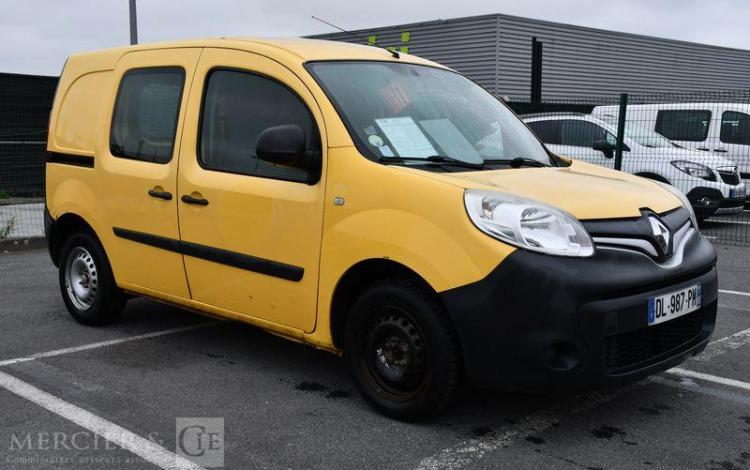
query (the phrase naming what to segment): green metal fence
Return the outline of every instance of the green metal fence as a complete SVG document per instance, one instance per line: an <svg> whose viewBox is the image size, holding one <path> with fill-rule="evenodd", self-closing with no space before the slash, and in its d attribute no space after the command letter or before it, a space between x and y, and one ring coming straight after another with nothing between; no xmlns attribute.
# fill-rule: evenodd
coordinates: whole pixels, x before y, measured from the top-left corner
<svg viewBox="0 0 750 470"><path fill-rule="evenodd" d="M46 77L0 73L0 240L31 238L43 236L44 158L48 120L57 81L57 77Z"/></svg>

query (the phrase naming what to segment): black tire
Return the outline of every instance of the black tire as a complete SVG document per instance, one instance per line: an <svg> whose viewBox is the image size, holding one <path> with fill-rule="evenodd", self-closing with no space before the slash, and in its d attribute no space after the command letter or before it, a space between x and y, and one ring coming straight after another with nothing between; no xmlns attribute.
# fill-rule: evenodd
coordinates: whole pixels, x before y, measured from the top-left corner
<svg viewBox="0 0 750 470"><path fill-rule="evenodd" d="M90 232L82 231L74 234L66 240L60 252L59 269L59 284L64 302L71 316L78 322L86 325L97 326L111 324L119 319L126 303L126 297L116 284L106 255L103 248L97 239Z"/></svg>
<svg viewBox="0 0 750 470"><path fill-rule="evenodd" d="M457 392L461 371L460 351L455 330L444 308L434 294L411 282L398 280L389 280L376 283L367 290L354 302L347 321L344 344L344 357L356 387L368 403L383 415L402 420L416 420L433 416L449 405Z"/></svg>

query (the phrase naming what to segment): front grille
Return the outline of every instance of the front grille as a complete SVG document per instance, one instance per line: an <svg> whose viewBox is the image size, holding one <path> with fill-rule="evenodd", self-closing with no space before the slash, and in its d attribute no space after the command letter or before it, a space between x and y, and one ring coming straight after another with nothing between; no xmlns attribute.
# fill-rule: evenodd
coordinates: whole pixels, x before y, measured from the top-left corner
<svg viewBox="0 0 750 470"><path fill-rule="evenodd" d="M642 364L657 360L662 356L672 351L677 352L681 347L693 342L700 336L704 321L704 315L702 309L682 317L657 325L625 333L610 336L605 338L605 365L608 372L614 374L623 372Z"/></svg>
<svg viewBox="0 0 750 470"><path fill-rule="evenodd" d="M719 168L718 172L723 182L730 185L736 185L740 183L740 176L736 168Z"/></svg>
<svg viewBox="0 0 750 470"><path fill-rule="evenodd" d="M591 236L596 246L600 248L609 248L622 249L641 252L661 262L673 256L672 250L663 250L660 246L660 241L655 235L650 218L658 216L647 210L641 210L641 216L633 218L583 220L583 225ZM671 244L673 249L678 249L684 237L688 241L694 232L691 228L689 211L681 207L659 215L658 219L668 227L674 237Z"/></svg>

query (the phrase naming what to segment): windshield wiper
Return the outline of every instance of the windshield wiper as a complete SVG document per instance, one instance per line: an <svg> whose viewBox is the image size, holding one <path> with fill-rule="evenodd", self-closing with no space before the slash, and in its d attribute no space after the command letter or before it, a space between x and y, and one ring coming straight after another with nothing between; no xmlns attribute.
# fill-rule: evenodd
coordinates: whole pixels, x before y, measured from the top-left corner
<svg viewBox="0 0 750 470"><path fill-rule="evenodd" d="M549 165L534 159L530 158L520 157L509 159L488 159L484 160L484 164L507 164L514 168L519 168L523 166L536 167L547 167L551 165Z"/></svg>
<svg viewBox="0 0 750 470"><path fill-rule="evenodd" d="M447 165L480 170L484 169L484 163L476 163L468 162L445 156L434 155L427 157L381 157L378 161L385 163L393 162L397 163L416 162L425 162L439 166L443 166Z"/></svg>

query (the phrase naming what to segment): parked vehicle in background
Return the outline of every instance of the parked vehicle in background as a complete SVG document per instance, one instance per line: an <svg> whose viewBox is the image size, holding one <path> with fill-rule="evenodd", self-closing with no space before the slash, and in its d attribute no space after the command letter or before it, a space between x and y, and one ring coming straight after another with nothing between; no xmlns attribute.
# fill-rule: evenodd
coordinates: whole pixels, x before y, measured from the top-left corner
<svg viewBox="0 0 750 470"><path fill-rule="evenodd" d="M750 103L669 103L661 104L629 105L626 112L626 121L634 123L655 131L685 148L725 157L733 161L738 167L741 178L750 184ZM601 118L617 119L619 112L618 106L600 106L593 109L592 115Z"/></svg>
<svg viewBox="0 0 750 470"><path fill-rule="evenodd" d="M622 171L671 184L687 195L699 219L704 219L718 213L740 212L743 208L746 192L745 184L741 181L735 165L728 159L682 148L655 132L629 122L625 125ZM544 113L522 116L525 122L553 152L614 169L614 156L616 145L616 122L609 122L581 113Z"/></svg>

